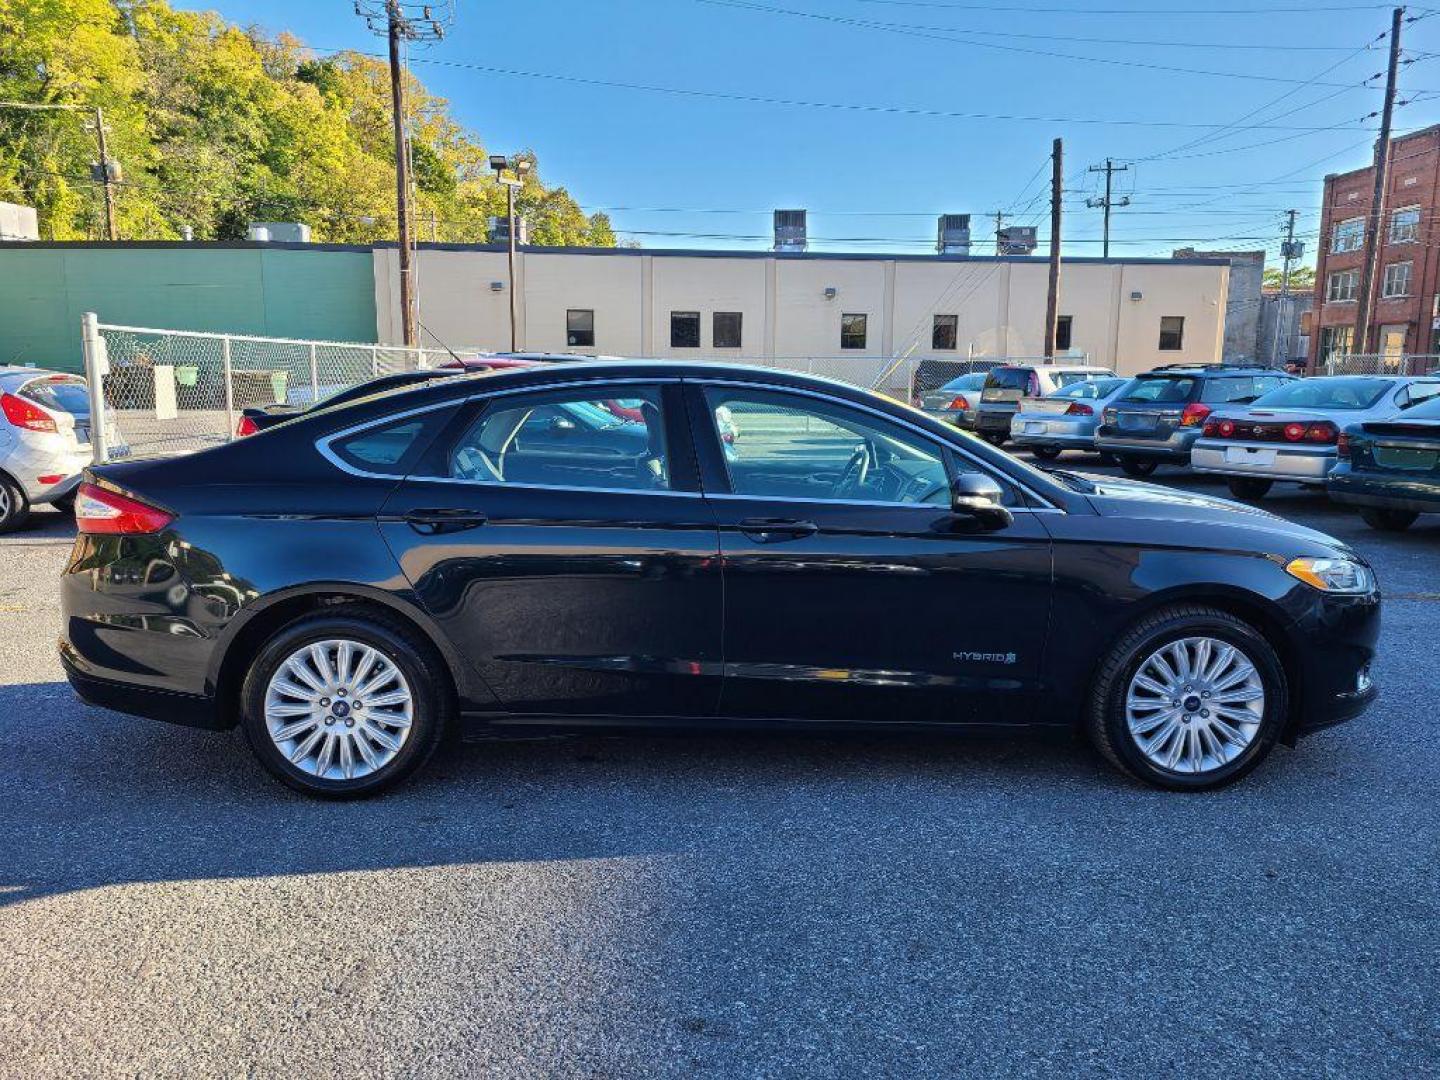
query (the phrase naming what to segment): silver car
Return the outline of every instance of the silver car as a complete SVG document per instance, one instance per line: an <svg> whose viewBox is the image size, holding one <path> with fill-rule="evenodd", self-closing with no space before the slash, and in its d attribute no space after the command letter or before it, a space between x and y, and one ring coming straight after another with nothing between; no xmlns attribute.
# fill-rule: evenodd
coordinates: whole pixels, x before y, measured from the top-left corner
<svg viewBox="0 0 1440 1080"><path fill-rule="evenodd" d="M1292 382L1266 393L1244 407L1219 407L1207 417L1201 434L1191 450L1191 466L1197 472L1225 476L1235 497L1252 500L1262 498L1277 480L1321 485L1338 462L1338 435L1350 424L1390 418L1410 407L1440 395L1440 377L1356 376L1317 377Z"/></svg>
<svg viewBox="0 0 1440 1080"><path fill-rule="evenodd" d="M981 371L968 373L951 380L940 387L920 394L917 404L922 410L936 419L967 430L973 429L981 391L985 383L988 372Z"/></svg>
<svg viewBox="0 0 1440 1080"><path fill-rule="evenodd" d="M79 376L30 367L0 366L0 534L15 529L25 521L33 505L48 503L68 506L83 469L92 463L90 399L86 381ZM124 448L115 434L112 420L107 430L115 456L123 456Z"/></svg>
<svg viewBox="0 0 1440 1080"><path fill-rule="evenodd" d="M1045 397L1021 400L1019 410L1011 420L1010 437L1017 446L1030 449L1035 456L1044 460L1054 460L1064 450L1094 451L1095 433L1105 406L1115 399L1133 380L1123 377L1104 377L1071 384Z"/></svg>

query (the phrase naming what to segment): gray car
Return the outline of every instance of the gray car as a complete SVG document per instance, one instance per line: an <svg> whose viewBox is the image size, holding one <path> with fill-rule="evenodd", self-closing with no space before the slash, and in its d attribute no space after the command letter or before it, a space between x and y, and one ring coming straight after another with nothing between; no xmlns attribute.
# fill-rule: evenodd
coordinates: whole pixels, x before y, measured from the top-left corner
<svg viewBox="0 0 1440 1080"><path fill-rule="evenodd" d="M966 430L973 430L981 392L989 372L982 371L969 373L953 379L936 389L922 393L917 404L926 413L941 421Z"/></svg>
<svg viewBox="0 0 1440 1080"><path fill-rule="evenodd" d="M1045 397L1021 401L1019 410L1011 420L1010 437L1017 446L1030 449L1037 458L1052 460L1065 450L1095 451L1095 432L1104 408L1130 384L1131 380L1124 377L1108 377L1073 383Z"/></svg>
<svg viewBox="0 0 1440 1080"><path fill-rule="evenodd" d="M1217 408L1206 419L1202 433L1191 449L1191 465L1196 472L1226 476L1232 495L1251 500L1262 498L1277 480L1321 485L1338 461L1338 437L1347 425L1387 419L1440 394L1440 377L1359 376L1318 377L1290 383L1267 393L1246 406Z"/></svg>
<svg viewBox="0 0 1440 1080"><path fill-rule="evenodd" d="M30 367L0 366L0 532L12 531L25 521L33 505L48 503L67 505L85 467L92 464L90 398L86 381L79 376ZM111 420L107 431L114 456L123 456L124 450Z"/></svg>

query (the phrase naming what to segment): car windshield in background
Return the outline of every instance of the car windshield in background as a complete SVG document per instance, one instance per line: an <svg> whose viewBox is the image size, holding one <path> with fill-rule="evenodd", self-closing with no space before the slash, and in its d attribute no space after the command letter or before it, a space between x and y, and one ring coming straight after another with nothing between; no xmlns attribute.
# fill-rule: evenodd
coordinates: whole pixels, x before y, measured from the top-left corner
<svg viewBox="0 0 1440 1080"><path fill-rule="evenodd" d="M1148 403L1184 403L1189 401L1195 387L1196 381L1193 377L1175 376L1140 376L1119 400L1123 402Z"/></svg>
<svg viewBox="0 0 1440 1080"><path fill-rule="evenodd" d="M41 379L27 384L20 390L21 395L45 407L79 416L88 416L90 408L88 389L84 381L77 378L62 378Z"/></svg>
<svg viewBox="0 0 1440 1080"><path fill-rule="evenodd" d="M1068 385L1049 396L1056 398L1076 400L1096 400L1107 396L1124 384L1127 380L1120 378L1098 378Z"/></svg>
<svg viewBox="0 0 1440 1080"><path fill-rule="evenodd" d="M1080 383L1086 383L1093 382L1106 377L1096 372L1061 372L1055 378L1057 387L1066 387Z"/></svg>
<svg viewBox="0 0 1440 1080"><path fill-rule="evenodd" d="M1255 407L1274 408L1305 408L1327 410L1356 410L1369 408L1378 403L1381 397L1392 389L1394 384L1389 380L1370 377L1336 377L1301 380L1284 385L1260 396L1253 403Z"/></svg>

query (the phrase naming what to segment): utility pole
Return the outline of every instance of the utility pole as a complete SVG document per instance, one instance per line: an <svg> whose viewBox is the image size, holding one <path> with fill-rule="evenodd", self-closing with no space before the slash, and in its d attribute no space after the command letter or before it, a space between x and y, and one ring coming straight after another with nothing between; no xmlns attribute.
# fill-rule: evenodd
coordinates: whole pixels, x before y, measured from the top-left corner
<svg viewBox="0 0 1440 1080"><path fill-rule="evenodd" d="M495 171L497 183L506 186L507 212L507 250L510 334L510 352L518 351L518 295L516 285L517 220L515 210L515 194L523 185L523 179L531 164L527 158L516 158L512 170L510 160L502 155L491 155L490 166ZM508 171L514 171L514 176L504 175Z"/></svg>
<svg viewBox="0 0 1440 1080"><path fill-rule="evenodd" d="M107 239L113 242L118 239L118 233L112 184L118 179L119 169L117 162L113 167L109 157L102 109L97 106L91 110L82 105L0 101L0 109L11 109L23 111L55 111L78 112L93 111L98 147L99 164L91 170L92 179L102 185Z"/></svg>
<svg viewBox="0 0 1440 1080"><path fill-rule="evenodd" d="M994 213L996 256L1001 255L1003 246L1002 239L1003 224L1006 215L1002 211L998 210Z"/></svg>
<svg viewBox="0 0 1440 1080"><path fill-rule="evenodd" d="M1117 201L1113 198L1112 185L1114 173L1129 171L1129 165L1115 165L1112 159L1107 157L1104 166L1092 166L1086 171L1094 173L1105 172L1105 194L1103 198L1091 198L1086 200L1087 208L1103 207L1103 238L1102 253L1105 258L1109 258L1111 207L1122 207L1130 205L1130 198L1126 196Z"/></svg>
<svg viewBox="0 0 1440 1080"><path fill-rule="evenodd" d="M1053 140L1050 246L1048 282L1044 343L1044 355L1047 362L1053 362L1058 318L1058 295L1060 283L1063 169L1063 141L1059 137Z"/></svg>
<svg viewBox="0 0 1440 1080"><path fill-rule="evenodd" d="M1374 351L1371 345L1378 265L1381 248L1380 232L1383 225L1385 196L1387 191L1391 150L1391 134L1399 60L1401 27L1405 9L1397 6L1393 11L1386 88L1379 136L1375 152L1374 185L1365 239L1363 266L1353 343L1352 347L1363 355Z"/></svg>
<svg viewBox="0 0 1440 1080"><path fill-rule="evenodd" d="M1291 346L1291 339L1286 322L1289 303L1290 278L1293 260L1299 257L1303 248L1303 242L1297 242L1294 237L1297 211L1292 209L1285 211L1287 217L1287 231L1286 238L1281 245L1283 264L1281 289L1275 321L1275 330L1272 336L1272 360L1280 353L1282 329L1284 329L1284 346L1288 362Z"/></svg>

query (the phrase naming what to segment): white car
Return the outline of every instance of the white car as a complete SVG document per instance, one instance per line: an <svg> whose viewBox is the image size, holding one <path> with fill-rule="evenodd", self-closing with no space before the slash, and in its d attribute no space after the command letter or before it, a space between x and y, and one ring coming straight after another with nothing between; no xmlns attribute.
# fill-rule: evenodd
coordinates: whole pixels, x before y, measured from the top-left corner
<svg viewBox="0 0 1440 1080"><path fill-rule="evenodd" d="M90 435L90 398L86 380L79 376L30 367L0 366L0 534L21 526L33 506L46 503L69 507L82 470L93 462ZM107 427L114 456L124 456L112 419Z"/></svg>

